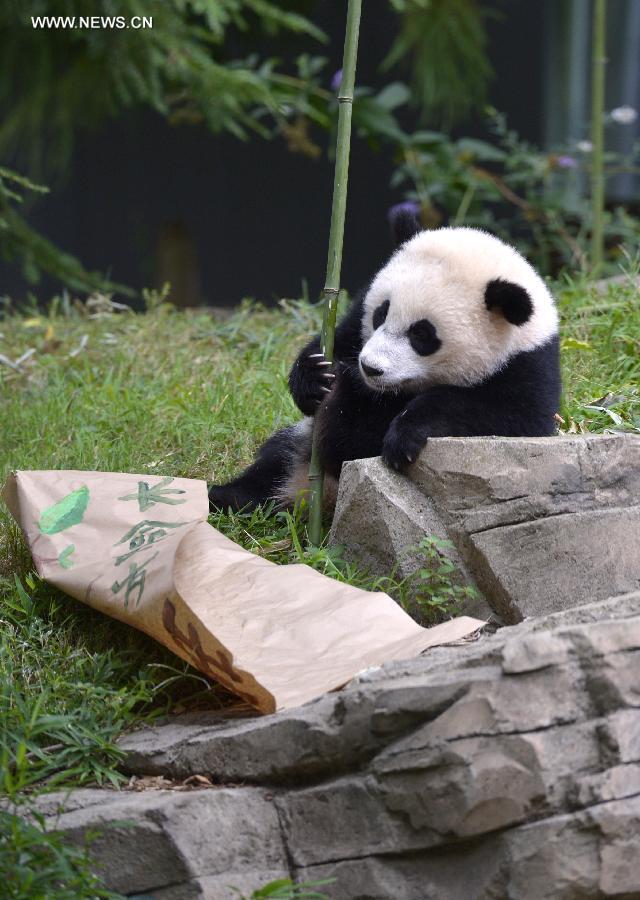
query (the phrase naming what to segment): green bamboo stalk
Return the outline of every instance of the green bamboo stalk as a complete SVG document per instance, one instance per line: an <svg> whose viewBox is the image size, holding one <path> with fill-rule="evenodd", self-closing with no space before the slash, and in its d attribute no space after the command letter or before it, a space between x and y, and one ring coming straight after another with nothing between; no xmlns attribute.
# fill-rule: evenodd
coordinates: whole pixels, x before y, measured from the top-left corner
<svg viewBox="0 0 640 900"><path fill-rule="evenodd" d="M604 164L604 126L606 51L606 0L595 0L593 12L592 53L591 137L592 147L591 172L592 236L591 243L591 271L596 272L602 266L604 245L603 226L605 195Z"/></svg>
<svg viewBox="0 0 640 900"><path fill-rule="evenodd" d="M324 309L321 336L321 348L327 360L333 361L334 338L339 291L347 194L352 110L361 7L362 0L349 0L348 4L341 84L338 97L339 108L333 194L326 277L323 293ZM314 426L311 459L309 469L309 511L308 534L310 545L320 545L322 531L323 473L319 456L317 421Z"/></svg>

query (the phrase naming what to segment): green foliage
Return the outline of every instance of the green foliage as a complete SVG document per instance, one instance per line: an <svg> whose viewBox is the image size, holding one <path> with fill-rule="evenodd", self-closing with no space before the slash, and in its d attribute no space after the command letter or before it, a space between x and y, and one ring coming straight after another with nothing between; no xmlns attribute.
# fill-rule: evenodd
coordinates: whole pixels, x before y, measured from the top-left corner
<svg viewBox="0 0 640 900"><path fill-rule="evenodd" d="M68 164L77 132L133 107L149 106L173 122L203 122L215 133L226 131L240 138L273 133L270 121L282 132L299 115L328 126L327 104L333 95L320 89L318 77L325 60L309 56L307 50L327 38L313 22L298 11L306 6L298 0L278 4L272 0L150 0L141 7L139 0L120 0L116 9L110 0L26 0L8 0L0 10L0 32L4 49L0 62L0 156L22 151L34 171L58 172ZM482 104L491 69L487 59L484 16L488 14L479 0L389 0L399 16L399 30L382 68L389 70L409 60L413 69L413 100L427 115L441 114L447 121ZM128 24L134 16L152 16L153 27L32 28L32 16L116 16ZM279 33L289 38L289 57L298 54L295 74L284 72L278 60L241 52Z"/></svg>
<svg viewBox="0 0 640 900"><path fill-rule="evenodd" d="M18 808L16 812L0 811L0 882L2 886L2 896L8 900L47 900L54 897L58 900L91 900L98 897L107 900L117 900L121 896L105 889L91 872L86 851L65 843L61 836L47 831L41 818L36 816L33 824L16 814L25 810Z"/></svg>
<svg viewBox="0 0 640 900"><path fill-rule="evenodd" d="M513 244L545 274L555 276L564 269L586 271L592 224L592 209L584 190L591 168L591 155L576 148L547 153L522 140L508 127L504 116L493 111L488 121L491 141L463 138L453 140L441 132L421 130L411 135L402 134L394 140L398 161L391 185L404 188L407 198L418 202L425 226L435 227L444 222L485 228ZM605 214L606 272L616 271L623 258L622 246L635 247L640 239L640 226L637 220L620 207ZM605 176L638 170L640 147L639 143L628 157L607 152ZM382 140L391 136L385 124Z"/></svg>
<svg viewBox="0 0 640 900"><path fill-rule="evenodd" d="M325 36L308 19L270 0L151 0L141 5L138 0L121 0L115 9L111 0L30 0L23 2L12 1L0 8L0 34L4 37L0 68L0 107L5 113L0 129L0 153L4 155L22 149L30 158L32 167L42 170L46 158L47 171L58 171L68 162L77 130L93 126L128 108L145 105L174 121L202 121L214 132L229 132L244 139L251 133L269 133L263 117L267 112L278 121L284 108L291 108L313 115L306 84L298 78L278 72L275 61L252 56L242 59L229 57L228 45L242 46L241 34L251 27L272 33L282 30L320 40ZM32 16L122 16L127 25L134 16L152 16L152 28L36 28L31 25Z"/></svg>
<svg viewBox="0 0 640 900"><path fill-rule="evenodd" d="M173 123L204 123L212 133L226 132L238 137L283 135L290 150L316 158L322 152L310 130L313 125L334 129L336 117L335 96L320 84L325 60L306 52L326 37L299 9L306 5L298 0L284 4L266 0L150 0L141 7L139 0L121 0L115 9L112 0L27 0L9 0L0 7L0 36L4 50L0 58L0 158L20 157L32 172L56 179L69 165L76 135L132 108L150 107ZM413 59L414 99L431 114L436 109L449 119L481 101L490 70L486 57L482 14L477 0L392 0L402 26L385 65L389 69L405 58ZM79 262L32 229L15 203L21 199L16 191L5 191L7 179L17 177L5 170L0 181L0 248L5 259L21 261L27 279L35 284L44 271L70 289L87 292L112 289L101 276L85 271ZM359 89L353 115L355 128L374 144L381 139L397 142L404 138L391 112L411 95L407 87L394 81L376 94L368 88ZM261 58L248 50L279 34L294 40L287 55L296 61L285 68L277 58ZM76 27L32 27L33 16L75 17ZM79 17L117 17L121 18L124 27L79 27ZM126 27L135 16L153 18L152 28ZM42 190L23 179L22 188Z"/></svg>
<svg viewBox="0 0 640 900"><path fill-rule="evenodd" d="M288 120L298 115L328 125L323 101L309 72L319 73L323 63L301 55L295 74L279 72L276 59L231 58L226 48L232 43L242 45L247 28L264 32L269 38L281 31L323 42L325 35L304 16L270 0L153 0L141 5L139 0L121 0L115 8L112 0L27 0L9 0L0 7L0 158L21 157L32 171L54 178L67 168L77 133L131 108L149 106L172 122L203 122L213 133L227 132L245 140L251 133L266 137L286 130ZM0 169L0 248L5 259L21 262L27 280L35 284L44 271L72 290L87 292L114 288L102 276L86 272L78 260L62 251L29 226L17 204L22 202L21 190L45 192L43 188L7 169ZM153 18L152 28L116 27L32 27L33 16L80 17L121 17L126 27L135 16ZM120 292L130 296L134 292L117 285Z"/></svg>
<svg viewBox="0 0 640 900"><path fill-rule="evenodd" d="M401 27L382 68L389 69L407 59L411 68L413 101L432 122L435 116L448 123L460 118L484 104L488 84L492 71L486 52L486 34L484 21L487 11L478 0L391 0L392 5L401 15Z"/></svg>
<svg viewBox="0 0 640 900"><path fill-rule="evenodd" d="M37 283L42 270L57 278L72 290L91 291L99 288L107 290L116 288L129 296L132 292L120 285L112 285L96 273L88 273L76 258L60 250L44 237L29 226L20 211L25 191L41 194L48 193L48 188L34 182L24 176L4 167L0 167L0 250L4 258L9 261L20 259L25 276L30 283Z"/></svg>

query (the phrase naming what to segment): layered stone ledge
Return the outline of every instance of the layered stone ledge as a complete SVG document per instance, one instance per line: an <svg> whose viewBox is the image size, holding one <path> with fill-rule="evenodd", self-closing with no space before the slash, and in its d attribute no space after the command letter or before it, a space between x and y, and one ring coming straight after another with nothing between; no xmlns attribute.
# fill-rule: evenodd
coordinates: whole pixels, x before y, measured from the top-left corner
<svg viewBox="0 0 640 900"><path fill-rule="evenodd" d="M295 710L262 718L220 722L212 716L185 718L123 738L124 770L179 780L198 773L216 786L192 792L164 790L142 792L83 790L40 797L36 802L47 823L78 843L97 832L89 851L111 887L127 894L145 893L161 900L197 897L225 900L279 877L337 879L324 890L333 900L478 900L640 896L640 591L528 621L467 643L433 649L418 659L394 663L363 674L345 689Z"/></svg>

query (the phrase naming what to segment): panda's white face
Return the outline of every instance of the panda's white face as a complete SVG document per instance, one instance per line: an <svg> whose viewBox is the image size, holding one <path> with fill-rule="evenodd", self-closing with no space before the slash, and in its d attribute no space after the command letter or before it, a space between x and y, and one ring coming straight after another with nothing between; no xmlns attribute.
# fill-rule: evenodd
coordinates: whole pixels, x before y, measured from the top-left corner
<svg viewBox="0 0 640 900"><path fill-rule="evenodd" d="M370 387L377 390L418 392L434 384L474 385L498 371L515 354L538 347L557 333L558 321L553 298L537 273L514 249L488 233L468 228L444 228L419 233L401 247L375 278L365 298L362 328L363 344L359 359L361 376Z"/></svg>

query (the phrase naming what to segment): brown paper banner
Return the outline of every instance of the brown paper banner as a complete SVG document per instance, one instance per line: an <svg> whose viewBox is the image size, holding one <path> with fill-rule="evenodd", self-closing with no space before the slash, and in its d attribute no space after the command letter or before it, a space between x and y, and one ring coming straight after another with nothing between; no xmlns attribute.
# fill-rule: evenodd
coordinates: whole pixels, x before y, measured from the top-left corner
<svg viewBox="0 0 640 900"><path fill-rule="evenodd" d="M364 591L329 578L304 565L279 566L241 548L207 523L208 494L204 481L157 476L73 471L20 471L9 477L4 489L4 499L24 533L39 575L75 598L140 629L265 713L296 706L343 685L362 670L392 660L416 656L431 646L455 641L473 633L485 623L465 616L428 629L418 626L386 593Z"/></svg>

